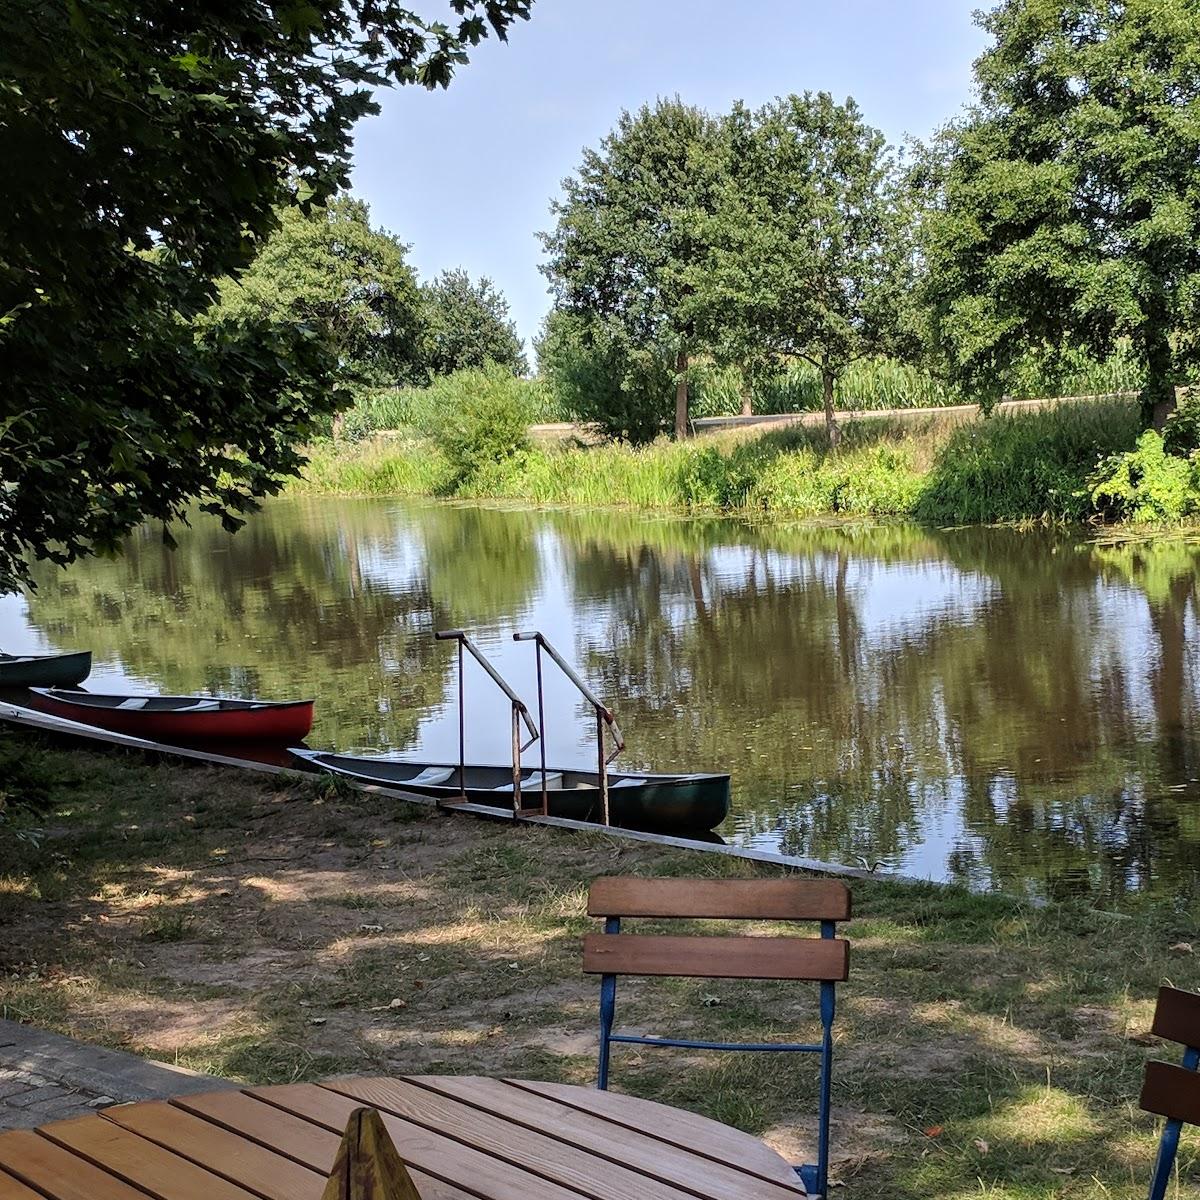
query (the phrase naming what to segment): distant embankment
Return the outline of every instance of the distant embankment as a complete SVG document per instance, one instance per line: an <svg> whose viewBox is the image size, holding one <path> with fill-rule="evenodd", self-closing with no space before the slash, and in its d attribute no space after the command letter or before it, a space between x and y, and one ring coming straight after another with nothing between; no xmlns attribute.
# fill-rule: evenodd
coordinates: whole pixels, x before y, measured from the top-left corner
<svg viewBox="0 0 1200 1200"><path fill-rule="evenodd" d="M1132 450L1140 435L1140 406L1129 394L1008 402L986 421L973 406L840 414L843 434L837 453L831 452L822 413L698 420L701 437L636 446L572 437L577 426L539 426L531 443L498 451L485 428L466 453L415 433L385 434L355 442L326 441L309 448L310 463L291 491L309 494L422 496L502 500L537 504L790 517L906 517L933 524L1090 520L1110 516L1096 498L1096 471L1104 457ZM1200 472L1173 501L1179 514L1200 513Z"/></svg>
<svg viewBox="0 0 1200 1200"><path fill-rule="evenodd" d="M690 423L696 434L717 433L727 430L753 428L766 430L794 425L821 427L825 421L824 412L819 410L794 413L780 413L697 418ZM979 416L978 405L837 410L835 416L839 424L864 419L920 420L935 417L951 420L968 420ZM1134 399L1140 394L1135 391L1115 392L1032 399L1005 400L996 405L995 412L1008 414L1039 409L1058 404ZM586 437L588 432L585 426L569 422L531 424L530 433L535 437L552 439L557 438Z"/></svg>

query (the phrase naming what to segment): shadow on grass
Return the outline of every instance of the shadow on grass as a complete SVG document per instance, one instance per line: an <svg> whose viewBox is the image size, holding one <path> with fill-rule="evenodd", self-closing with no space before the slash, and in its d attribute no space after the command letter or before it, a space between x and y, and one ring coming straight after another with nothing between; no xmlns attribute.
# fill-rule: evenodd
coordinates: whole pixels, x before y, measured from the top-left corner
<svg viewBox="0 0 1200 1200"><path fill-rule="evenodd" d="M25 948L25 966L10 964L0 986L17 1011L67 1031L140 1050L138 1015L177 1005L216 1015L182 1032L174 1053L181 1063L260 1084L343 1073L470 1072L591 1082L598 987L580 972L579 938L593 924L582 914L587 882L598 873L754 876L745 862L547 831L440 818L373 798L314 794L310 788L88 755L85 785L59 806L46 848L5 846L5 921ZM851 979L840 991L835 1078L835 1174L865 1195L1141 1196L1154 1152L1153 1123L1134 1109L1142 1064L1151 1052L1143 1040L1158 982L1200 986L1194 957L1171 949L1192 926L1192 915L1166 908L1117 917L1076 905L1037 910L1003 898L872 881L854 885ZM614 1057L614 1087L736 1124L799 1156L810 1152L816 1100L816 1064L799 1056L702 1054L625 1048ZM816 1024L814 987L702 980L623 982L617 1019L626 1028L768 1040L809 1036ZM55 854L62 877L54 900L41 899L34 879ZM155 943L142 940L147 913L179 937ZM1196 1141L1188 1137L1180 1161L1185 1176L1196 1168Z"/></svg>

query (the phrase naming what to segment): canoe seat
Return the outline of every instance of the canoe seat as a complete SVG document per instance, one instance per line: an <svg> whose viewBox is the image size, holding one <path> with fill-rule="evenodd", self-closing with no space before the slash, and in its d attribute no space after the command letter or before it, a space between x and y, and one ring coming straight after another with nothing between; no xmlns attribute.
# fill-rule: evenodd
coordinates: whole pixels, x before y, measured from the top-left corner
<svg viewBox="0 0 1200 1200"><path fill-rule="evenodd" d="M122 700L116 707L117 709L130 711L131 710L140 710L145 708L149 702L149 698L141 697L142 698L135 697Z"/></svg>
<svg viewBox="0 0 1200 1200"><path fill-rule="evenodd" d="M609 789L625 787L640 787L645 785L647 781L643 778L630 777L609 782Z"/></svg>
<svg viewBox="0 0 1200 1200"><path fill-rule="evenodd" d="M216 700L209 700L199 700L192 704L180 707L171 711L178 713L191 713L212 711L216 711L220 709L220 702Z"/></svg>
<svg viewBox="0 0 1200 1200"><path fill-rule="evenodd" d="M456 772L454 767L427 767L411 778L397 782L401 786L405 783L432 786L440 785L448 782Z"/></svg>
<svg viewBox="0 0 1200 1200"><path fill-rule="evenodd" d="M521 784L522 790L533 789L540 789L542 785L542 775L540 771L534 771L527 777L522 777ZM545 778L547 789L562 790L562 772L547 772ZM513 793L513 784L510 782L491 789L496 792Z"/></svg>

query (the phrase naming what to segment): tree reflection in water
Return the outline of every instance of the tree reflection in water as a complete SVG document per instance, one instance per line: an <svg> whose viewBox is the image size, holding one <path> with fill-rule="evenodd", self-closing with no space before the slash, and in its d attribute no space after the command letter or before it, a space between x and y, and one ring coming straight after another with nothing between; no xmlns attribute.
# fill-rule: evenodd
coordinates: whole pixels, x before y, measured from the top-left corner
<svg viewBox="0 0 1200 1200"><path fill-rule="evenodd" d="M27 622L43 643L92 645L99 660L164 690L318 696L320 744L414 747L453 701L451 658L430 633L449 624L478 629L531 693L528 670L506 639L515 628L539 626L576 655L594 685L615 702L631 741L629 761L666 770L728 767L734 774L735 811L725 835L813 858L875 862L912 873L1056 896L1079 891L1113 900L1140 890L1192 891L1200 861L1200 660L1197 643L1199 547L1184 541L1105 545L1068 532L932 531L910 526L753 525L717 519L658 519L617 512L573 513L332 499L274 502L234 539L203 519L168 553L150 530L138 535L123 558L41 573ZM589 760L587 712L565 691L553 696L555 721L574 720L556 749Z"/></svg>

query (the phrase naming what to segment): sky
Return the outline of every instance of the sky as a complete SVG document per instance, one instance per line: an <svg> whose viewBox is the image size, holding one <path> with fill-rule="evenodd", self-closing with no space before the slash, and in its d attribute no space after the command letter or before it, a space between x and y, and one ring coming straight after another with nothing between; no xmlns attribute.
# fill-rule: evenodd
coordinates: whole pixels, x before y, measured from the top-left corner
<svg viewBox="0 0 1200 1200"><path fill-rule="evenodd" d="M445 92L408 87L379 93L382 113L360 123L356 132L352 189L371 204L372 219L411 245L410 261L423 281L454 266L491 279L507 297L520 334L530 341L549 306L537 232L553 225L550 207L563 178L576 170L584 147L595 147L621 111L675 95L718 114L740 98L753 108L790 91L827 90L840 100L853 95L867 119L897 145L907 135L924 137L953 116L970 97L972 63L986 42L970 16L974 4L943 0L576 0L535 0L531 21L513 27L508 43L484 42ZM427 0L423 12L439 11Z"/></svg>

